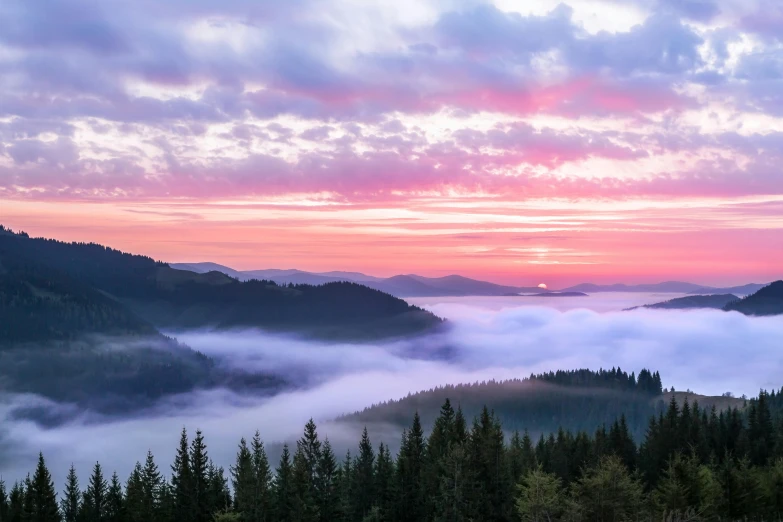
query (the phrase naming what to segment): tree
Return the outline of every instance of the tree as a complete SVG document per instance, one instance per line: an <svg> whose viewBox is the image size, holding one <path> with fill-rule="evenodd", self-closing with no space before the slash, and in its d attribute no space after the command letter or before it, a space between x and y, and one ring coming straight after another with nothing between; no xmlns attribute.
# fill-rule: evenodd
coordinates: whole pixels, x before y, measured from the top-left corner
<svg viewBox="0 0 783 522"><path fill-rule="evenodd" d="M363 431L359 447L359 453L353 468L354 494L354 513L357 520L362 520L370 511L375 499L375 483L374 470L375 456L366 426Z"/></svg>
<svg viewBox="0 0 783 522"><path fill-rule="evenodd" d="M58 522L61 520L57 501L57 496L52 478L50 473L46 466L43 454L39 453L38 463L31 482L32 489L31 493L33 497L33 510L31 514L31 520L35 522Z"/></svg>
<svg viewBox="0 0 783 522"><path fill-rule="evenodd" d="M415 412L411 428L408 432L404 432L397 467L397 484L399 495L399 502L396 515L401 522L421 520L424 516L426 507L425 503L423 477L424 464L426 456L426 444L419 414Z"/></svg>
<svg viewBox="0 0 783 522"><path fill-rule="evenodd" d="M208 489L207 491L209 511L210 514L226 511L231 507L231 495L228 486L228 482L225 476L224 468L215 466L211 460L208 466Z"/></svg>
<svg viewBox="0 0 783 522"><path fill-rule="evenodd" d="M271 501L270 494L272 483L272 476L269 463L266 452L258 431L256 431L251 443L252 461L255 480L254 484L252 513L254 521L259 522L271 521Z"/></svg>
<svg viewBox="0 0 783 522"><path fill-rule="evenodd" d="M318 514L317 507L313 493L314 489L313 478L311 472L310 464L307 457L304 452L303 445L299 444L293 459L292 480L292 509L291 514L292 518L298 522L315 522L318 518Z"/></svg>
<svg viewBox="0 0 783 522"><path fill-rule="evenodd" d="M129 522L143 522L147 520L155 520L147 514L145 503L145 489L143 477L143 470L141 465L138 461L126 482L125 491L125 510L127 518Z"/></svg>
<svg viewBox="0 0 783 522"><path fill-rule="evenodd" d="M6 489L5 483L0 477L0 522L7 522L9 519L9 504L8 495Z"/></svg>
<svg viewBox="0 0 783 522"><path fill-rule="evenodd" d="M339 514L339 493L337 490L337 463L329 439L326 438L321 449L321 456L318 465L317 471L316 494L316 503L318 507L319 515L320 522L329 522L336 519Z"/></svg>
<svg viewBox="0 0 783 522"><path fill-rule="evenodd" d="M375 502L378 508L378 515L381 520L389 520L393 513L394 483L394 464L388 447L380 442L376 461L374 473L375 484L374 488L375 494Z"/></svg>
<svg viewBox="0 0 783 522"><path fill-rule="evenodd" d="M125 518L124 501L122 487L118 476L116 472L114 472L110 480L106 496L106 507L104 519L107 522L123 522Z"/></svg>
<svg viewBox="0 0 783 522"><path fill-rule="evenodd" d="M81 508L81 492L79 486L78 478L72 463L67 476L65 488L60 506L63 519L64 522L76 522Z"/></svg>
<svg viewBox="0 0 783 522"><path fill-rule="evenodd" d="M171 467L172 471L171 484L173 500L173 509L181 522L196 522L196 509L193 494L194 489L187 432L183 427L181 434L179 446L173 463Z"/></svg>
<svg viewBox="0 0 783 522"><path fill-rule="evenodd" d="M106 515L106 501L108 484L104 478L100 463L96 462L87 487L83 495L81 520L85 522L104 522Z"/></svg>
<svg viewBox="0 0 783 522"><path fill-rule="evenodd" d="M292 515L293 503L293 473L288 445L284 445L279 464L276 470L276 475L273 488L275 520L281 522L293 521Z"/></svg>
<svg viewBox="0 0 783 522"><path fill-rule="evenodd" d="M153 456L152 452L148 450L144 465L140 472L141 485L142 489L142 497L141 512L142 520L154 520L161 512L161 495L164 481Z"/></svg>
<svg viewBox="0 0 783 522"><path fill-rule="evenodd" d="M209 460L206 446L202 432L198 429L190 447L190 459L189 459L191 471L191 493L194 511L195 511L195 522L209 522L212 517L212 510L213 506L210 505L209 485Z"/></svg>
<svg viewBox="0 0 783 522"><path fill-rule="evenodd" d="M540 466L526 473L517 487L516 508L519 517L526 522L547 522L558 519L561 515L564 507L562 486L559 478L554 474L544 472Z"/></svg>
<svg viewBox="0 0 783 522"><path fill-rule="evenodd" d="M575 482L572 488L571 496L575 502L574 507L584 520L609 521L631 520L635 518L642 506L642 486L638 479L631 475L619 457L614 454L601 459L598 467L587 470L582 478Z"/></svg>
<svg viewBox="0 0 783 522"><path fill-rule="evenodd" d="M247 445L246 441L243 437L240 442L234 466L230 467L230 472L234 494L234 506L236 511L242 522L254 522L258 519L255 517L256 511L256 500L257 480L253 462L253 457Z"/></svg>

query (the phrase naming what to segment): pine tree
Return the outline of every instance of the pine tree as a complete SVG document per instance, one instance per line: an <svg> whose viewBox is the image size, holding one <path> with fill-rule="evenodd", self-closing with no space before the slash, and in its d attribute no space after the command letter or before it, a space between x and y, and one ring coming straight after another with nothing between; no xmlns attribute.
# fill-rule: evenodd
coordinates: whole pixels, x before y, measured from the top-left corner
<svg viewBox="0 0 783 522"><path fill-rule="evenodd" d="M208 465L208 500L209 512L213 514L227 511L231 506L231 495L228 487L228 483L223 468L215 466L211 460Z"/></svg>
<svg viewBox="0 0 783 522"><path fill-rule="evenodd" d="M602 458L597 468L587 469L585 475L572 486L572 497L577 516L584 520L634 520L641 509L643 499L642 495L643 491L641 483L631 475L620 458L615 455Z"/></svg>
<svg viewBox="0 0 783 522"><path fill-rule="evenodd" d="M275 521L284 522L295 521L292 514L293 504L293 472L288 444L284 445L279 464L276 470L273 493L274 497L274 505Z"/></svg>
<svg viewBox="0 0 783 522"><path fill-rule="evenodd" d="M299 522L315 522L318 518L318 513L315 499L313 495L314 487L310 464L306 455L302 444L298 444L297 450L293 458L292 475L292 518Z"/></svg>
<svg viewBox="0 0 783 522"><path fill-rule="evenodd" d="M398 502L396 513L397 519L403 522L420 520L424 518L426 507L424 493L423 474L426 455L426 444L418 412L416 411L410 431L404 433L397 466Z"/></svg>
<svg viewBox="0 0 783 522"><path fill-rule="evenodd" d="M326 438L323 444L317 470L316 495L316 502L319 512L319 518L320 522L330 522L336 519L339 514L339 495L337 489L337 465L335 457L328 438Z"/></svg>
<svg viewBox="0 0 783 522"><path fill-rule="evenodd" d="M181 433L180 442L172 468L171 484L173 500L173 509L180 522L197 522L196 517L196 509L193 494L194 488L190 458L187 432L184 427Z"/></svg>
<svg viewBox="0 0 783 522"><path fill-rule="evenodd" d="M141 470L140 475L143 495L142 498L142 512L143 520L153 520L160 515L161 507L161 491L164 485L164 481L162 476L154 459L152 452L148 450L144 466Z"/></svg>
<svg viewBox="0 0 783 522"><path fill-rule="evenodd" d="M235 498L235 510L240 516L242 522L254 522L258 520L255 516L257 480L253 463L253 458L247 445L246 440L242 438L239 445L239 449L236 457L235 464L230 470Z"/></svg>
<svg viewBox="0 0 783 522"><path fill-rule="evenodd" d="M152 518L146 513L145 498L145 487L143 477L143 470L141 465L138 461L126 482L125 491L125 511L128 522L143 522L147 520L156 520L156 518Z"/></svg>
<svg viewBox="0 0 783 522"><path fill-rule="evenodd" d="M104 520L107 522L124 522L125 518L124 501L122 487L116 471L112 476L110 480L106 496L106 506Z"/></svg>
<svg viewBox="0 0 783 522"><path fill-rule="evenodd" d="M359 454L353 467L354 493L354 513L355 519L360 521L369 513L375 499L375 479L374 474L375 454L366 427L363 431L359 447Z"/></svg>
<svg viewBox="0 0 783 522"><path fill-rule="evenodd" d="M203 434L198 429L190 447L191 489L191 494L193 505L195 512L195 522L210 522L212 517L209 494L209 482L208 471L209 460Z"/></svg>
<svg viewBox="0 0 783 522"><path fill-rule="evenodd" d="M15 482L9 494L8 509L8 518L9 522L21 522L25 521L24 503L26 495L22 484Z"/></svg>
<svg viewBox="0 0 783 522"><path fill-rule="evenodd" d="M84 522L104 522L106 514L106 501L108 485L103 475L100 463L96 462L87 487L83 495L81 520Z"/></svg>
<svg viewBox="0 0 783 522"><path fill-rule="evenodd" d="M338 519L342 522L352 522L354 519L354 513L353 500L354 502L353 489L354 484L353 477L353 463L350 452L348 450L344 459L339 469L337 483L339 495L339 515Z"/></svg>
<svg viewBox="0 0 783 522"><path fill-rule="evenodd" d="M46 466L43 454L39 453L38 463L32 479L33 510L31 514L31 520L35 522L58 522L61 520L58 508L57 496L54 484L49 471Z"/></svg>
<svg viewBox="0 0 783 522"><path fill-rule="evenodd" d="M433 520L437 522L462 522L470 520L470 512L468 502L469 496L469 488L473 486L473 481L468 458L464 443L452 444L449 452L441 461L438 492L434 498L430 499L432 503Z"/></svg>
<svg viewBox="0 0 783 522"><path fill-rule="evenodd" d="M76 522L80 511L81 503L81 492L79 486L78 478L72 463L67 476L65 489L61 503L61 511L64 522Z"/></svg>
<svg viewBox="0 0 783 522"><path fill-rule="evenodd" d="M374 471L375 485L375 502L378 508L378 514L381 520L390 520L393 514L394 484L394 464L388 446L380 443Z"/></svg>
<svg viewBox="0 0 783 522"><path fill-rule="evenodd" d="M516 511L523 522L546 522L559 519L563 511L565 503L560 479L552 473L546 473L539 467L525 474L517 487Z"/></svg>
<svg viewBox="0 0 783 522"><path fill-rule="evenodd" d="M271 488L272 490L272 476L269 463L266 452L258 431L256 431L251 443L252 461L255 479L254 484L253 507L252 511L253 515L253 520L257 522L264 522L271 521L272 509Z"/></svg>
<svg viewBox="0 0 783 522"><path fill-rule="evenodd" d="M0 480L0 522L8 522L9 518L9 507L8 492L7 494L5 483L1 477Z"/></svg>

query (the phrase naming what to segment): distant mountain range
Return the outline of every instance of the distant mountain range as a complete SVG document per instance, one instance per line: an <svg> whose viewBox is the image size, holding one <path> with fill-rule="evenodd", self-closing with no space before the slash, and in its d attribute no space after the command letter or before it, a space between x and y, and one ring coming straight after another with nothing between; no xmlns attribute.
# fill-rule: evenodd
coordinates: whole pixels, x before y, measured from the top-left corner
<svg viewBox="0 0 783 522"><path fill-rule="evenodd" d="M618 292L671 293L702 294L734 294L747 295L757 291L767 285L763 284L755 284L755 283L732 287L713 287L678 281L668 281L659 283L630 285L622 284L601 285L589 283L583 283L563 289L562 291L574 291L590 293L605 292Z"/></svg>
<svg viewBox="0 0 783 522"><path fill-rule="evenodd" d="M346 272L338 271L317 273L291 269L275 269L240 271L214 263L172 263L172 268L202 273L213 271L221 272L242 281L248 281L254 279L274 281L279 284L303 284L318 285L333 282L355 282L398 297L478 296L499 296L524 292L541 292L539 287L520 287L508 286L472 279L457 275L433 278L412 274L398 275L387 278L381 278L355 272Z"/></svg>
<svg viewBox="0 0 783 522"><path fill-rule="evenodd" d="M783 314L783 280L779 280L744 298L727 304L723 309L727 311L738 311L746 315L762 316Z"/></svg>

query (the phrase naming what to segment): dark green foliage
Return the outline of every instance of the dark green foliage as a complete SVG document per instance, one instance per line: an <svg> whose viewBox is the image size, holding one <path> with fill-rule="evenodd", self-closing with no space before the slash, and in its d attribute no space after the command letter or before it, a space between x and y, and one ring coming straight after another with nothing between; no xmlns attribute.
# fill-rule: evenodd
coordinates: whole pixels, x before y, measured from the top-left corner
<svg viewBox="0 0 783 522"><path fill-rule="evenodd" d="M779 280L774 282L758 291L739 300L727 304L723 309L729 311L738 311L746 315L754 315L759 316L783 314L783 280Z"/></svg>
<svg viewBox="0 0 783 522"><path fill-rule="evenodd" d="M9 519L9 504L8 493L6 490L6 486L4 481L0 477L0 522L7 522Z"/></svg>
<svg viewBox="0 0 783 522"><path fill-rule="evenodd" d="M276 470L273 488L273 504L274 520L282 522L293 521L294 496L293 471L289 449L287 445L284 445L279 464Z"/></svg>
<svg viewBox="0 0 783 522"><path fill-rule="evenodd" d="M106 507L103 519L106 522L124 522L126 518L123 493L119 478L115 471L110 480L106 495Z"/></svg>
<svg viewBox="0 0 783 522"><path fill-rule="evenodd" d="M480 415L484 405L492 409L506 430L528 430L536 437L541 433L555 432L561 427L568 430L590 432L603 425L609 426L623 414L629 434L637 440L643 437L649 417L660 410L655 398L663 392L659 373L642 370L638 376L616 369L596 371L582 370L550 372L519 379L444 386L410 395L400 400L378 404L343 418L344 420L368 425L377 422L392 423L401 427L408 424L411 411L419 411L425 428L440 431L434 424L441 413L440 409L446 399L458 404L469 418ZM441 444L438 440L441 436L436 434L436 446Z"/></svg>
<svg viewBox="0 0 783 522"><path fill-rule="evenodd" d="M467 432L461 411L444 402L431 434L426 438L418 415L414 415L412 426L403 432L401 447L395 463L385 443L375 453L366 430L362 433L355 459L349 452L338 467L328 440L321 443L314 423L309 421L292 457L286 444L273 480L259 434L255 435L250 446L242 439L232 471L233 499L222 469L208 460L205 440L199 431L190 444L183 428L169 484L161 476L151 454L133 469L123 491L116 473L107 484L97 462L80 502L78 477L70 470L59 512L53 486L42 456L34 474L5 492L5 485L0 481L0 522L74 521L79 522L281 521L312 522L338 521L355 522L375 521L448 522L489 521L645 521L780 520L783 515L783 458L775 456L783 429L775 409L779 394L764 392L748 402L747 412L703 410L697 404L670 402L668 407L650 418L647 435L637 449L622 416L591 434L562 430L539 437L535 445L527 432L513 434L507 443L497 415L484 407Z"/></svg>
<svg viewBox="0 0 783 522"><path fill-rule="evenodd" d="M81 492L79 486L79 482L73 464L69 470L63 495L60 506L63 520L65 522L76 522L81 508Z"/></svg>
<svg viewBox="0 0 783 522"><path fill-rule="evenodd" d="M100 463L96 462L87 487L83 495L82 508L79 520L85 522L104 522L107 514L107 501L108 485L104 477Z"/></svg>
<svg viewBox="0 0 783 522"><path fill-rule="evenodd" d="M396 336L423 331L442 323L434 315L392 296L356 283L329 283L321 286L301 285L280 286L270 281L249 281L243 283L216 272L201 274L175 269L146 257L128 254L99 245L30 238L25 234L0 234L0 262L3 266L14 263L30 267L32 273L58 274L85 287L104 292L116 298L120 303L105 298L96 306L117 312L134 332L145 324L139 317L159 328L189 328L210 326L219 328L258 327L288 331L292 330L324 337L354 338ZM85 325L80 331L96 331L107 333L104 329L90 330L103 324L94 322ZM119 319L106 325L117 331L123 323ZM29 308L17 307L22 318ZM56 325L56 321L46 320L43 325ZM66 320L65 327L71 330L72 324ZM87 309L93 305L85 300Z"/></svg>

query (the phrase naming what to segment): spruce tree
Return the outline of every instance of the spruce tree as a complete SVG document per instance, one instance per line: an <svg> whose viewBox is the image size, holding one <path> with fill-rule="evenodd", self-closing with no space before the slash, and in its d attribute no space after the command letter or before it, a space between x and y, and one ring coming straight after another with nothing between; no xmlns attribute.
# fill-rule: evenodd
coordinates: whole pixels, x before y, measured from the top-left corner
<svg viewBox="0 0 783 522"><path fill-rule="evenodd" d="M126 519L125 514L123 493L119 478L116 472L114 472L110 480L106 496L106 505L105 514L103 520L106 522L124 522Z"/></svg>
<svg viewBox="0 0 783 522"><path fill-rule="evenodd" d="M53 480L49 471L46 466L43 454L39 453L38 463L31 482L33 501L33 510L31 514L31 520L35 522L59 522L61 519L58 507L57 496Z"/></svg>
<svg viewBox="0 0 783 522"><path fill-rule="evenodd" d="M156 520L156 518L152 518L147 514L145 504L145 487L143 479L143 470L141 465L138 461L126 482L125 491L125 511L128 522L143 522L146 520Z"/></svg>
<svg viewBox="0 0 783 522"><path fill-rule="evenodd" d="M24 505L25 493L22 484L16 481L9 492L8 509L8 520L11 522L23 522L25 516L24 509Z"/></svg>
<svg viewBox="0 0 783 522"><path fill-rule="evenodd" d="M246 441L243 437L240 442L234 466L230 468L234 493L235 510L240 516L242 522L254 522L258 519L255 516L256 492L257 487L255 470L253 463L253 458L247 445Z"/></svg>
<svg viewBox="0 0 783 522"><path fill-rule="evenodd" d="M208 469L209 461L207 450L202 432L198 429L190 447L191 487L191 493L195 518L195 522L210 522L212 517L209 494L209 484Z"/></svg>
<svg viewBox="0 0 783 522"><path fill-rule="evenodd" d="M164 480L154 459L152 452L148 450L144 466L141 470L140 475L143 495L142 498L142 515L147 520L154 520L159 516L161 508L161 491L164 485Z"/></svg>
<svg viewBox="0 0 783 522"><path fill-rule="evenodd" d="M81 520L84 522L104 522L106 514L106 509L107 491L108 485L104 477L100 463L96 462L87 487L83 495Z"/></svg>
<svg viewBox="0 0 783 522"><path fill-rule="evenodd" d="M292 518L298 522L315 522L318 518L318 512L314 496L313 495L314 487L310 465L302 444L298 444L297 450L293 458L292 475Z"/></svg>
<svg viewBox="0 0 783 522"><path fill-rule="evenodd" d="M339 494L339 515L338 519L342 522L352 522L354 519L354 515L353 500L354 502L353 489L354 484L353 477L353 462L351 456L349 449L339 469L337 482Z"/></svg>
<svg viewBox="0 0 783 522"><path fill-rule="evenodd" d="M288 444L284 444L281 456L276 472L273 489L275 521L284 522L295 521L292 514L293 504L293 472Z"/></svg>
<svg viewBox="0 0 783 522"><path fill-rule="evenodd" d="M213 514L220 512L227 512L231 506L231 496L223 467L218 467L210 460L208 467L208 492L207 490L208 500L209 512Z"/></svg>
<svg viewBox="0 0 783 522"><path fill-rule="evenodd" d="M316 503L318 507L320 522L329 522L335 520L339 514L339 495L337 489L337 465L335 456L328 438L326 438L321 449L321 456L318 465L317 471L316 494Z"/></svg>
<svg viewBox="0 0 783 522"><path fill-rule="evenodd" d="M397 519L403 522L412 522L424 519L426 508L423 479L424 463L426 456L426 443L424 437L419 414L416 411L410 431L404 433L397 466L398 504L396 510Z"/></svg>
<svg viewBox="0 0 783 522"><path fill-rule="evenodd" d="M80 511L81 497L81 492L79 486L78 478L72 463L67 476L65 488L61 502L61 511L64 522L77 522L78 516Z"/></svg>
<svg viewBox="0 0 783 522"><path fill-rule="evenodd" d="M5 483L1 477L0 480L0 522L8 522L9 518L9 507L8 492L7 494Z"/></svg>
<svg viewBox="0 0 783 522"><path fill-rule="evenodd" d="M378 507L379 516L383 520L390 520L393 514L394 486L394 465L389 448L382 443L380 443L374 471L375 485L375 502Z"/></svg>
<svg viewBox="0 0 783 522"><path fill-rule="evenodd" d="M173 499L173 509L180 522L197 522L196 517L196 511L193 494L194 488L190 458L187 432L184 427L181 433L179 446L172 465L171 492Z"/></svg>
<svg viewBox="0 0 783 522"><path fill-rule="evenodd" d="M258 431L257 430L251 442L252 462L255 479L254 483L253 506L252 510L253 516L253 520L257 522L267 522L272 520L272 500L271 496L272 482L272 475L267 455Z"/></svg>
<svg viewBox="0 0 783 522"><path fill-rule="evenodd" d="M539 467L526 473L517 487L516 510L520 519L525 522L542 522L554 520L559 520L564 510L565 502L560 479L554 474L545 472Z"/></svg>
<svg viewBox="0 0 783 522"><path fill-rule="evenodd" d="M359 446L359 453L353 468L354 492L354 515L356 520L361 520L369 513L375 499L374 481L374 472L375 454L366 427L363 431Z"/></svg>

